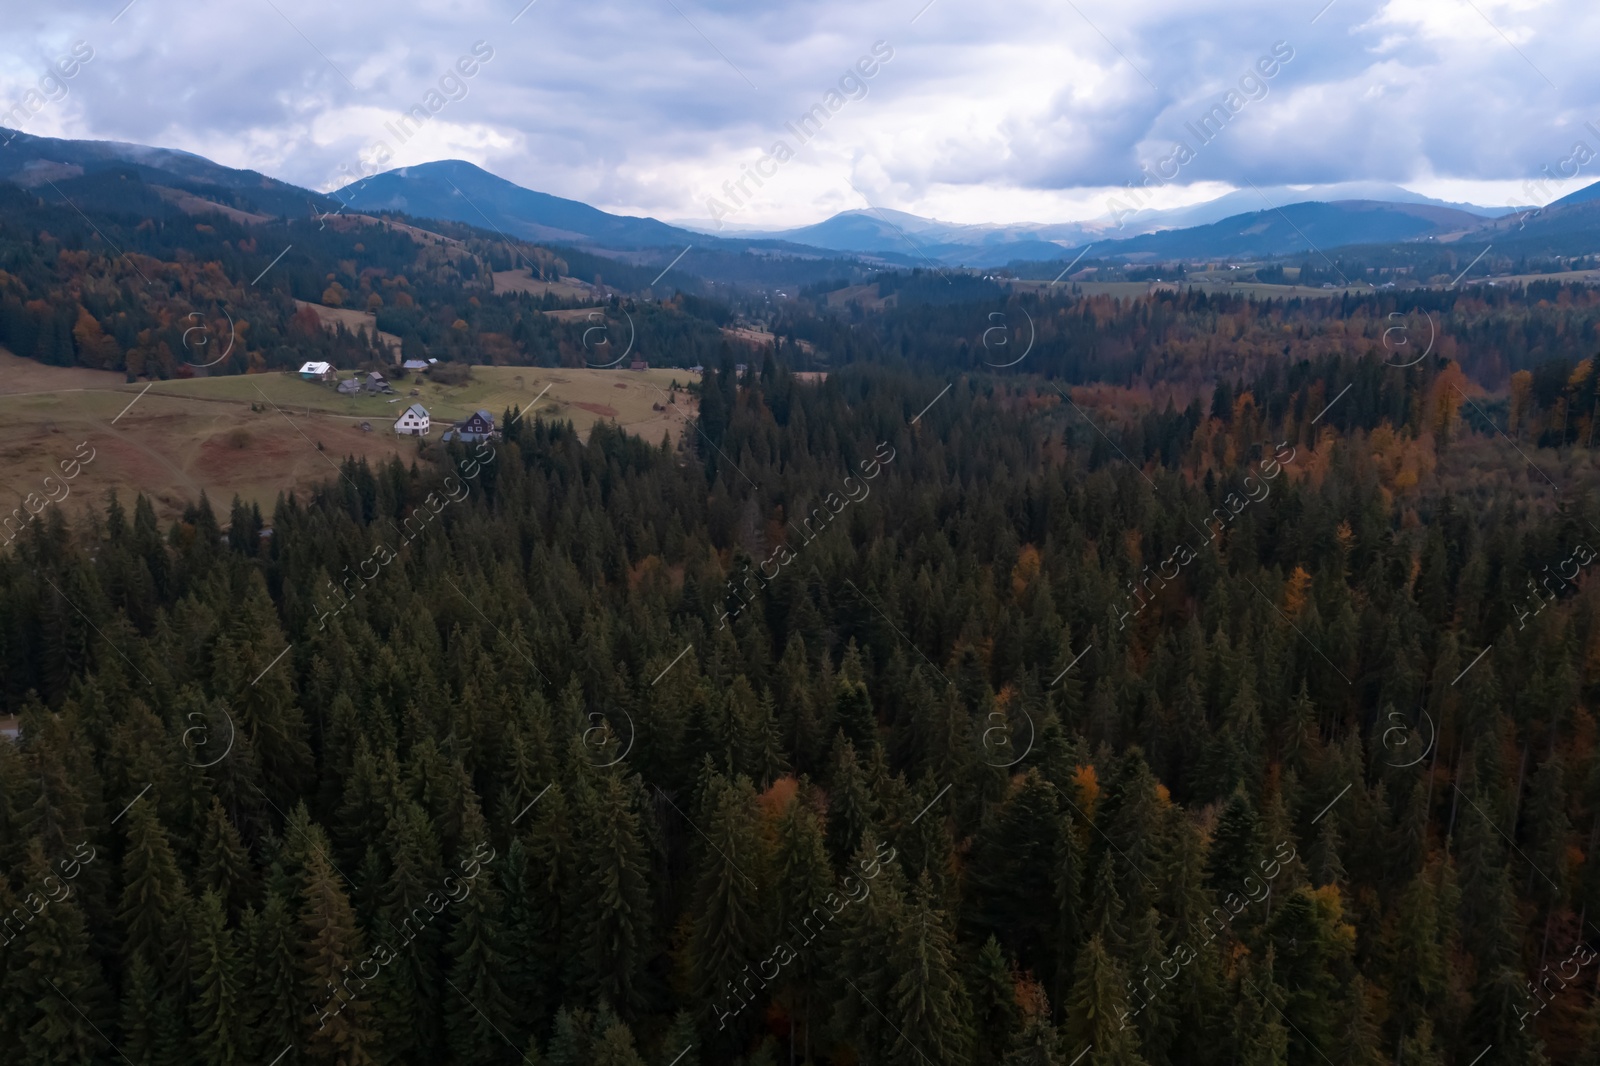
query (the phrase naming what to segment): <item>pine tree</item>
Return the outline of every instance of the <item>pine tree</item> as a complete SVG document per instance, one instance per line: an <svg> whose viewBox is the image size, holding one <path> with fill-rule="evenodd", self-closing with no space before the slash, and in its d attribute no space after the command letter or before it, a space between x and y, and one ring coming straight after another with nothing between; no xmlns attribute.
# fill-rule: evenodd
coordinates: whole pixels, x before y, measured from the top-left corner
<svg viewBox="0 0 1600 1066"><path fill-rule="evenodd" d="M1055 789L1031 768L997 811L980 826L969 871L972 918L977 929L996 936L1024 969L1047 974L1056 962L1061 945L1052 935L1059 915L1039 903L1057 896L1053 869L1059 844L1060 810Z"/></svg>
<svg viewBox="0 0 1600 1066"><path fill-rule="evenodd" d="M263 908L259 913L247 912L243 925L251 961L245 972L247 987L245 998L248 1008L255 1012L253 1045L258 1055L276 1055L288 1050L283 1061L290 1064L300 1061L295 1049L304 1008L300 985L299 963L302 952L292 908L284 894L275 886L269 889Z"/></svg>
<svg viewBox="0 0 1600 1066"><path fill-rule="evenodd" d="M1126 911L1116 886L1112 855L1108 852L1102 859L1095 877L1085 930L1089 937L1099 939L1104 949L1115 959L1127 958L1130 947L1130 932L1126 920Z"/></svg>
<svg viewBox="0 0 1600 1066"><path fill-rule="evenodd" d="M878 873L859 894L838 897L828 912L836 915L825 928L824 939L837 945L830 974L833 978L836 1000L832 1014L833 1025L867 1061L886 1061L891 1043L897 1038L880 1013L898 976L889 963L896 948L897 933L905 920L907 888L899 864L888 858L893 852L886 847L881 850L875 835L869 829L864 835L851 868L852 872L869 870L876 859Z"/></svg>
<svg viewBox="0 0 1600 1066"><path fill-rule="evenodd" d="M891 1045L886 1062L907 1065L929 1061L939 1066L968 1063L972 1038L971 1005L956 966L951 934L930 879L925 873L916 887L902 921L890 960L891 971L897 974L885 1010L894 1025L902 1034L917 1033Z"/></svg>
<svg viewBox="0 0 1600 1066"><path fill-rule="evenodd" d="M775 858L776 878L776 940L796 956L781 972L782 989L777 998L785 1002L796 1025L791 1027L791 1045L795 1040L794 1028L799 1028L803 1060L810 1060L812 1005L821 1001L823 961L821 944L811 945L832 910L825 899L834 889L834 878L829 863L820 819L798 793L787 806L779 825Z"/></svg>
<svg viewBox="0 0 1600 1066"><path fill-rule="evenodd" d="M24 1030L9 1034L21 1062L53 1066L105 1061L106 1045L99 1031L110 1027L105 1008L111 999L99 966L92 956L88 929L77 901L69 895L55 900L44 882L53 872L37 839L29 844L23 875L24 883L38 888L25 894L21 902L28 912L39 907L26 928L25 938L6 950L21 952L21 958L13 962L7 996L21 997L22 1002L34 1005Z"/></svg>
<svg viewBox="0 0 1600 1066"><path fill-rule="evenodd" d="M1356 975L1346 992L1344 1008L1331 1054L1336 1066L1384 1066L1386 1060L1381 1051L1378 1027L1369 1002L1369 985L1362 976Z"/></svg>
<svg viewBox="0 0 1600 1066"><path fill-rule="evenodd" d="M1139 1054L1137 1032L1127 1015L1130 1008L1126 998L1124 973L1108 953L1100 937L1092 935L1079 956L1073 986L1068 996L1063 1035L1066 1047L1073 1054L1088 1049L1082 1061L1092 1066L1144 1066Z"/></svg>
<svg viewBox="0 0 1600 1066"><path fill-rule="evenodd" d="M1398 1066L1445 1066L1445 1061L1437 1046L1431 1020L1424 1015L1417 1023L1414 1030L1402 1041L1398 1054ZM1590 1066L1589 1062L1583 1062L1580 1066Z"/></svg>
<svg viewBox="0 0 1600 1066"><path fill-rule="evenodd" d="M383 1033L386 1054L396 1061L442 1056L444 1007L455 1007L460 997L446 986L444 947L446 929L444 880L445 874L436 835L426 812L415 802L405 801L395 810L385 836L389 845L389 876L381 887L380 921L374 928L374 951L381 947L394 958L382 967L375 993L375 1016Z"/></svg>
<svg viewBox="0 0 1600 1066"><path fill-rule="evenodd" d="M1063 1061L1056 1052L1061 1039L1042 1012L1029 1021L1016 1041L1016 1046L1005 1055L1004 1066L1059 1066Z"/></svg>
<svg viewBox="0 0 1600 1066"><path fill-rule="evenodd" d="M1019 1029L1022 1018L1016 998L1014 978L997 940L991 935L979 951L970 984L973 1003L975 1061L983 1066L998 1066Z"/></svg>
<svg viewBox="0 0 1600 1066"><path fill-rule="evenodd" d="M252 901L254 882L249 859L236 829L217 798L213 797L208 813L200 850L199 883L202 891L210 889L219 895L230 918L237 920L245 905Z"/></svg>
<svg viewBox="0 0 1600 1066"><path fill-rule="evenodd" d="M835 701L837 726L848 740L859 750L867 750L878 743L877 721L872 701L863 678L863 668L859 651L853 639L847 649L836 684Z"/></svg>
<svg viewBox="0 0 1600 1066"><path fill-rule="evenodd" d="M134 1066L163 1066L160 1013L162 1009L159 984L154 971L144 957L135 955L124 975L119 1049Z"/></svg>
<svg viewBox="0 0 1600 1066"><path fill-rule="evenodd" d="M857 758L855 745L842 731L836 738L828 780L828 817L827 836L830 854L836 866L843 868L860 845L865 829L876 820L877 809L867 782L867 776Z"/></svg>
<svg viewBox="0 0 1600 1066"><path fill-rule="evenodd" d="M696 1051L699 1042L692 1016L686 1011L678 1011L662 1042L656 1066L700 1066L700 1058Z"/></svg>
<svg viewBox="0 0 1600 1066"><path fill-rule="evenodd" d="M136 802L126 813L127 849L123 859L123 890L120 917L126 932L125 955L141 955L159 972L165 972L168 953L166 934L169 926L182 910L185 892L182 878L166 834L151 804Z"/></svg>
<svg viewBox="0 0 1600 1066"><path fill-rule="evenodd" d="M1281 992L1272 979L1272 955L1269 948L1264 968L1253 971L1249 966L1241 970L1235 1027L1238 1045L1237 1062L1242 1066L1288 1066L1292 1062L1303 1061L1290 1056L1290 1033L1282 1020Z"/></svg>
<svg viewBox="0 0 1600 1066"><path fill-rule="evenodd" d="M1298 1061L1315 1056L1331 1045L1333 1030L1333 1011L1338 985L1330 970L1336 951L1330 930L1319 905L1320 897L1308 889L1303 888L1289 895L1268 927L1276 960L1272 975L1285 994L1283 1012L1290 1026L1289 1044L1292 1060ZM1321 889L1320 893L1337 892L1332 889Z"/></svg>
<svg viewBox="0 0 1600 1066"><path fill-rule="evenodd" d="M248 1051L243 980L233 931L227 927L223 901L214 891L206 891L193 911L197 924L194 958L196 969L191 983L190 1016L194 1027L196 1052L204 1062L227 1066L245 1060Z"/></svg>
<svg viewBox="0 0 1600 1066"><path fill-rule="evenodd" d="M647 866L639 818L619 777L612 775L603 776L594 786L583 786L579 792L579 819L586 845L579 854L579 883L587 887L577 915L586 987L616 1004L634 1007L643 995L638 983L646 959L651 913L645 877Z"/></svg>
<svg viewBox="0 0 1600 1066"><path fill-rule="evenodd" d="M500 925L507 956L503 969L503 985L505 993L518 1008L507 1024L509 1035L525 1037L530 1028L523 1019L544 1019L549 1015L541 1000L540 971L536 955L550 948L537 940L538 917L535 898L530 889L528 850L520 839L513 839L501 860L496 863L495 877L503 903Z"/></svg>
<svg viewBox="0 0 1600 1066"><path fill-rule="evenodd" d="M1053 990L1052 996L1058 1004L1063 1002L1068 983L1074 971L1077 951L1086 934L1083 889L1086 865L1083 848L1078 839L1074 821L1070 814L1062 816L1058 823L1052 868L1053 892L1056 915L1054 937L1055 949Z"/></svg>
<svg viewBox="0 0 1600 1066"><path fill-rule="evenodd" d="M586 1011L563 1007L556 1015L547 1055L547 1066L588 1066L592 1061L592 1054L594 1017Z"/></svg>
<svg viewBox="0 0 1600 1066"><path fill-rule="evenodd" d="M507 957L498 916L503 904L490 871L480 864L486 854L468 853L478 859L476 876L469 881L463 875L445 878L445 897L456 923L448 946L452 962L448 983L456 994L449 1001L446 1018L453 1061L468 1066L483 1066L503 1060L501 1030L518 1013L504 990L502 981ZM481 820L472 829L481 832Z"/></svg>
<svg viewBox="0 0 1600 1066"><path fill-rule="evenodd" d="M1229 798L1218 819L1207 864L1207 874L1211 889L1223 898L1229 893L1242 895L1246 892L1245 879L1252 877L1260 878L1259 864L1262 848L1260 820L1254 806L1242 790L1238 788Z"/></svg>
<svg viewBox="0 0 1600 1066"><path fill-rule="evenodd" d="M765 870L767 862L755 812L755 793L747 778L730 783L719 779L714 785L708 805L710 816L704 830L708 838L695 897L699 902L689 949L700 997L707 1001L721 996L752 965L766 956L770 932L766 912Z"/></svg>
<svg viewBox="0 0 1600 1066"><path fill-rule="evenodd" d="M312 1063L327 1063L336 1066L376 1066L379 1036L372 1022L372 993L367 987L372 959L366 952L348 900L323 854L320 845L309 850L302 892L305 900L300 923L305 947L301 965L303 994L313 1007L303 1018L300 1044Z"/></svg>
<svg viewBox="0 0 1600 1066"><path fill-rule="evenodd" d="M644 1059L635 1051L633 1034L627 1024L617 1019L606 1027L595 1042L590 1061L594 1066L645 1066Z"/></svg>

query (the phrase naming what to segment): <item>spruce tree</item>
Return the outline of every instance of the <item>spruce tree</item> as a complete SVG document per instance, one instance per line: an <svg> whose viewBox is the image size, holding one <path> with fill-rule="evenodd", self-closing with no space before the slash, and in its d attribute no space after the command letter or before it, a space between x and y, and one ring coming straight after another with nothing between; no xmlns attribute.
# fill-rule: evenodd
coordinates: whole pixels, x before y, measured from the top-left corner
<svg viewBox="0 0 1600 1066"><path fill-rule="evenodd" d="M1137 1030L1126 1017L1131 1008L1127 1000L1125 974L1108 953L1100 937L1096 935L1090 938L1079 955L1072 988L1068 995L1063 1033L1066 1048L1075 1056L1087 1049L1082 1061L1092 1066L1145 1066L1139 1054Z"/></svg>
<svg viewBox="0 0 1600 1066"><path fill-rule="evenodd" d="M151 804L136 802L126 813L127 848L123 860L123 890L120 917L125 933L125 954L143 956L159 972L165 972L169 946L166 937L168 926L183 909L185 894L183 880L165 831Z"/></svg>
<svg viewBox="0 0 1600 1066"><path fill-rule="evenodd" d="M595 1066L646 1066L644 1059L635 1051L633 1034L628 1026L620 1020L615 1020L601 1032L593 1047L590 1062Z"/></svg>
<svg viewBox="0 0 1600 1066"><path fill-rule="evenodd" d="M254 1047L258 1055L277 1055L288 1049L284 1063L298 1063L299 1056L295 1049L304 1008L299 967L302 950L291 904L277 886L269 889L261 912L247 912L243 925L251 963L245 970L247 1009L253 1012Z"/></svg>
<svg viewBox="0 0 1600 1066"><path fill-rule="evenodd" d="M23 939L6 950L20 952L20 958L13 962L7 994L33 1006L26 1027L11 1037L22 1062L53 1066L105 1061L107 1050L101 1031L109 1028L108 1007L112 1002L101 969L91 953L90 935L78 902L69 896L54 901L44 881L53 874L39 841L32 841L23 871L24 883L36 887L21 898L25 911L40 907L27 924Z"/></svg>
<svg viewBox="0 0 1600 1066"><path fill-rule="evenodd" d="M302 891L305 900L300 920L304 949L301 963L303 999L311 1004L309 1012L303 1015L300 1045L312 1063L328 1063L337 1066L376 1066L378 1059L378 1033L373 1023L373 992L368 986L369 957L348 900L319 846L309 850Z"/></svg>
<svg viewBox="0 0 1600 1066"><path fill-rule="evenodd" d="M1236 789L1227 801L1218 819L1207 863L1207 874L1211 889L1223 900L1231 893L1243 896L1247 891L1244 880L1251 877L1260 878L1259 864L1262 850L1260 819L1254 805L1241 789Z"/></svg>
<svg viewBox="0 0 1600 1066"><path fill-rule="evenodd" d="M884 1008L892 1024L907 1036L891 1045L886 1061L904 1066L923 1061L945 1066L969 1063L972 1038L971 1004L956 964L953 939L930 878L924 873L912 894L889 958L891 972L897 975Z"/></svg>
<svg viewBox="0 0 1600 1066"><path fill-rule="evenodd" d="M191 982L190 1016L193 1026L195 1050L203 1062L228 1066L246 1060L250 1049L247 1037L245 991L234 933L227 925L223 901L216 892L206 891L193 911L197 924L193 962L195 969Z"/></svg>
<svg viewBox="0 0 1600 1066"><path fill-rule="evenodd" d="M798 792L788 805L779 824L775 860L776 927L773 940L796 956L782 971L779 998L786 1003L792 1020L791 1043L797 1039L794 1030L798 1027L802 1059L810 1061L813 1006L822 1001L823 945L810 943L820 932L832 910L825 901L829 893L834 891L835 881L828 859L821 820Z"/></svg>
<svg viewBox="0 0 1600 1066"><path fill-rule="evenodd" d="M502 985L509 955L504 944L499 916L503 904L490 869L481 866L481 855L477 876L469 881L462 875L453 875L444 880L445 896L454 924L447 953L452 959L448 983L455 993L447 1001L446 1021L453 1061L468 1066L487 1066L503 1059L503 1028L509 1026L518 1011Z"/></svg>
<svg viewBox="0 0 1600 1066"><path fill-rule="evenodd" d="M632 1009L644 995L640 983L649 943L651 915L646 879L647 864L639 819L621 779L612 772L578 790L579 820L585 841L578 858L578 883L588 887L578 906L577 918L583 963L583 983L591 992Z"/></svg>
<svg viewBox="0 0 1600 1066"><path fill-rule="evenodd" d="M973 1002L974 1034L974 1060L982 1066L999 1066L1013 1040L1018 1034L1022 1019L1016 997L1014 977L997 940L991 935L979 950L969 985Z"/></svg>
<svg viewBox="0 0 1600 1066"><path fill-rule="evenodd" d="M705 1001L727 995L727 990L750 967L766 956L770 936L766 879L767 857L756 818L754 789L746 778L731 782L720 780L714 785L705 832L708 838L695 897L699 902L689 948L699 996Z"/></svg>
<svg viewBox="0 0 1600 1066"><path fill-rule="evenodd" d="M237 831L217 798L213 797L207 816L200 849L199 884L202 890L211 890L218 894L230 918L237 920L243 909L253 899L254 879L249 858Z"/></svg>

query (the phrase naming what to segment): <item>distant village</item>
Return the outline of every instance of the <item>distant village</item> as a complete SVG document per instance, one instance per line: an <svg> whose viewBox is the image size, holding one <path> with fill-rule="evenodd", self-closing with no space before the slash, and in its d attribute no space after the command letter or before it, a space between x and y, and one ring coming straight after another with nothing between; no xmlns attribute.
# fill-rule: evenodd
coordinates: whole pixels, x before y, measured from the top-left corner
<svg viewBox="0 0 1600 1066"><path fill-rule="evenodd" d="M396 394L392 385L380 371L357 371L348 379L339 380L338 373L329 362L311 361L302 365L298 372L302 380L333 385L338 394L346 396ZM491 411L479 409L463 420L452 423L442 436L443 441L477 442L495 439L499 436ZM420 402L414 402L404 409L394 421L392 428L395 435L427 438L433 425L430 413ZM401 368L409 372L426 371L435 360L407 360ZM361 422L360 428L369 432L373 428L371 422ZM411 396L419 395L418 390L411 390Z"/></svg>

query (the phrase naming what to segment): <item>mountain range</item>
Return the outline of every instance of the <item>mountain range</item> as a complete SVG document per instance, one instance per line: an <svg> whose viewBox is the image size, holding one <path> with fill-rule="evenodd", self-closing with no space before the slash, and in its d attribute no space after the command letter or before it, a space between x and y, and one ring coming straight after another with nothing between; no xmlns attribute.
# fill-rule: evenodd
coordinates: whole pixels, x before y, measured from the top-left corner
<svg viewBox="0 0 1600 1066"><path fill-rule="evenodd" d="M1152 261L1178 259L1294 256L1316 249L1426 241L1505 240L1513 225L1518 241L1542 239L1565 254L1585 254L1600 246L1599 182L1529 213L1435 200L1390 183L1349 183L1314 191L1284 187L1245 190L1177 209L1129 211L1115 226L1110 217L1069 223L959 224L878 208L847 211L812 225L782 230L712 229L702 222L671 223L653 218L612 214L588 204L524 188L462 160L445 160L390 170L325 194L307 190L256 172L227 167L192 153L120 142L68 140L10 133L0 150L0 179L31 189L115 169L135 173L146 183L238 211L293 218L327 211L386 212L458 222L531 242L555 244L646 262L663 262L689 246L717 253L856 258L883 265L994 268L1013 263L1065 261L1092 251L1098 260Z"/></svg>

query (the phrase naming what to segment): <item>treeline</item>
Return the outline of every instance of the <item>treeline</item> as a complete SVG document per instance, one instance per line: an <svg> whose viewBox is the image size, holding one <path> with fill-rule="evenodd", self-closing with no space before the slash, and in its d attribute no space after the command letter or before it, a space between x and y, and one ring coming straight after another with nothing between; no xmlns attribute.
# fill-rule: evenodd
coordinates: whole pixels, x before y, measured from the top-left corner
<svg viewBox="0 0 1600 1066"><path fill-rule="evenodd" d="M166 530L142 497L73 526L52 509L0 559L0 693L22 736L0 746L1 1031L25 1062L578 1063L1236 1064L1473 1062L1594 1062L1600 1018L1581 948L1599 896L1600 766L1593 742L1598 603L1579 573L1595 510L1582 498L1548 511L1506 491L1485 506L1391 492L1369 441L1405 425L1337 434L1294 413L1291 384L1218 392L1173 447L1130 458L1121 418L1103 436L1057 394L1017 383L853 368L808 385L768 361L740 385L726 365L707 377L699 463L598 425L586 445L566 426L504 417L505 439L407 466L347 464L311 498L283 498L269 517L236 503L225 523L203 499Z"/></svg>
<svg viewBox="0 0 1600 1066"><path fill-rule="evenodd" d="M1189 289L1126 298L1069 293L1064 285L1009 295L993 280L915 272L878 283L879 295L895 294L898 300L881 310L836 314L814 303L787 308L772 326L774 334L812 343L832 365L901 359L958 372L986 372L1028 355L1011 370L1074 383L1100 382L1149 389L1162 385L1209 389L1218 376L1250 376L1304 360L1338 354L1357 358L1374 356L1403 370L1425 358L1450 361L1485 389L1504 391L1512 374L1561 357L1575 362L1591 349L1600 314L1600 289L1552 281L1505 289L1405 290L1267 299Z"/></svg>

